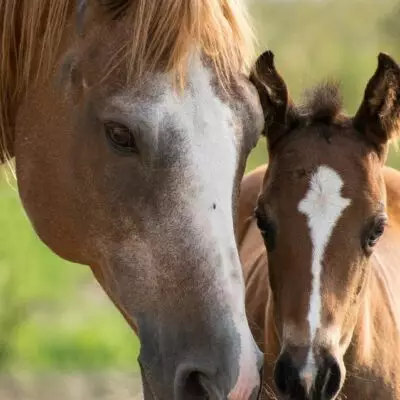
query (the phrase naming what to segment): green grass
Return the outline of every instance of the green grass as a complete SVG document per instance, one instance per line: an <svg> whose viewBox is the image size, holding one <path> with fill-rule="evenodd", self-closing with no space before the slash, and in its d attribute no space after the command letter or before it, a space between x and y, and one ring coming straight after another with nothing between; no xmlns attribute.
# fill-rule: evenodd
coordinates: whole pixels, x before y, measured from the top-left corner
<svg viewBox="0 0 400 400"><path fill-rule="evenodd" d="M33 231L23 211L16 192L4 180L0 181L0 367L7 371L18 370L38 371L53 370L98 370L107 369L136 370L138 342L119 313L96 285L89 268L62 261L42 244ZM252 8L259 36L259 51L269 48L275 52L277 65L282 72L295 99L299 97L303 89L328 76L334 76L342 81L346 107L352 113L360 102L366 82L376 68L376 56L382 49L400 57L400 38L395 31L396 23L391 25L392 37L384 36L381 23L395 5L395 0L337 0L324 2L306 1L289 2L277 1L266 2L256 1ZM265 141L261 140L249 159L247 171L267 161ZM392 152L388 163L400 169L400 156Z"/></svg>
<svg viewBox="0 0 400 400"><path fill-rule="evenodd" d="M17 193L3 179L0 184L0 366L4 369L57 369L61 370L114 368L119 369L136 369L138 346L137 340L119 313L96 285L89 268L80 265L68 263L59 258L43 245L33 231L20 203Z"/></svg>

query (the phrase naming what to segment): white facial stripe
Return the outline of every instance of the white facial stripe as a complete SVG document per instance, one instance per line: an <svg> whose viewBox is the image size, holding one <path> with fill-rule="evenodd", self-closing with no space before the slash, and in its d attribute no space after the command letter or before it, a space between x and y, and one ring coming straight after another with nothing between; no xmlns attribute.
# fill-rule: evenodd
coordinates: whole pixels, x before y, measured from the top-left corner
<svg viewBox="0 0 400 400"><path fill-rule="evenodd" d="M312 244L312 282L308 318L310 330L310 334L311 346L314 341L318 329L321 325L321 311L322 305L320 288L321 282L322 263L326 248L333 231L340 217L345 209L350 205L351 201L341 196L341 190L343 186L343 182L338 173L328 166L320 166L312 176L309 189L305 197L298 205L298 211L307 216L309 226ZM311 347L304 373L309 373L314 370L314 360Z"/></svg>
<svg viewBox="0 0 400 400"><path fill-rule="evenodd" d="M234 116L231 109L218 98L211 84L212 74L197 60L193 60L189 75L192 90L179 99L175 97L176 107L182 108L173 114L179 116L179 123L185 136L185 143L188 150L185 171L188 187L193 185L196 196L189 198L185 209L190 210L193 221L199 226L198 231L205 235L199 239L204 241L201 247L206 248L210 247L210 242L218 247L222 258L219 264L212 267L219 268L222 302L228 301L231 307L235 325L240 336L240 345L239 374L237 382L228 397L231 400L247 400L260 382L257 367L257 355L245 314L244 286L233 227L232 208L232 193L238 159L239 146L236 142ZM214 203L217 208L210 212L210 218L204 219L204 215L212 208ZM236 254L234 258L229 250L235 250Z"/></svg>

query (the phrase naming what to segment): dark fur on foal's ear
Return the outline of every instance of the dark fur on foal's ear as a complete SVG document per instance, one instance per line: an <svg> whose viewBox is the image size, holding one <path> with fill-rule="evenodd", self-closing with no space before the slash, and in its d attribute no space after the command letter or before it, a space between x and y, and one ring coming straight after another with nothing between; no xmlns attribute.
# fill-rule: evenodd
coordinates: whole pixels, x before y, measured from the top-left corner
<svg viewBox="0 0 400 400"><path fill-rule="evenodd" d="M264 114L265 121L264 134L268 139L270 149L286 130L289 123L288 119L291 115L292 107L286 85L283 79L276 69L274 61L274 54L270 51L265 51L257 60L250 76L250 80L257 89Z"/></svg>
<svg viewBox="0 0 400 400"><path fill-rule="evenodd" d="M354 118L354 126L358 130L375 146L380 154L385 154L385 150L390 140L400 136L400 68L393 58L386 54L380 53L378 57L378 66L375 73L368 83L365 92L363 101L359 109Z"/></svg>

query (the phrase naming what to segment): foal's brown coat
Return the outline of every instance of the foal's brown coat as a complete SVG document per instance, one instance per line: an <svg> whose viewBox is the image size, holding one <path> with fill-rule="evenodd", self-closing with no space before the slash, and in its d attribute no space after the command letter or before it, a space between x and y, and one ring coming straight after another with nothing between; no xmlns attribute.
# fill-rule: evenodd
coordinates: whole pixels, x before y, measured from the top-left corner
<svg viewBox="0 0 400 400"><path fill-rule="evenodd" d="M324 99L317 94L309 105L314 106L314 118L324 118L313 128L312 113L307 116L306 128L284 128L284 119L279 127L273 125L281 115L300 112L290 107L280 115L278 107L291 101L285 95L286 89L280 77L274 76L273 55L261 79L270 90L267 95L259 88L265 112L271 162L270 172L265 165L246 176L242 183L239 213L239 247L246 283L248 317L253 333L265 354L265 377L266 385L265 398L274 398L279 395L274 384L274 366L284 346L277 316L281 319L280 308L273 309L276 300L272 293L269 278L268 257L264 241L259 231L254 211L256 207L262 208L267 201L268 186L276 173L273 168L285 168L284 161L275 160L297 151L296 158L306 166L313 167L313 159L338 166L356 161L372 176L371 183L381 179L384 185L370 190L379 192L378 199L386 197L386 211L389 222L383 235L366 264L359 264L367 271L361 292L356 292L361 298L356 312L348 311L355 326L354 331L348 330L350 342L349 346L344 345L345 352L343 361L347 371L345 381L339 394L332 394L327 398L360 399L400 399L400 368L399 364L400 346L400 172L381 165L386 156L387 142L398 133L400 98L399 89L400 70L388 56L380 55L378 70L368 85L364 101L357 116L352 120L340 113L340 105L332 101L328 108L324 108ZM291 287L307 299L309 295L307 288L309 271L304 271L296 277L280 271L278 278L286 280L285 285ZM381 108L374 125L369 125L356 131L351 127L362 118L369 119L368 113L374 114L375 107ZM360 182L352 180L341 170L343 180L350 179L355 189L359 200L369 195L368 190L364 193ZM306 394L296 391L290 394L290 399L320 399L322 394ZM294 296L283 300L293 305L293 310L305 300L300 297ZM276 180L288 197L293 195L287 186L292 182ZM318 149L319 144L323 148L336 150L336 164L327 153L334 154L333 150L322 152ZM285 262L275 266L274 276L278 269L287 270ZM344 270L348 261L346 251L341 258ZM343 217L345 224L350 224L352 212ZM272 149L275 140L285 142L277 145L281 150ZM335 88L331 90L318 93L335 95ZM284 172L279 175L284 179L289 174ZM333 308L335 314L341 312L340 305L339 309ZM282 137L292 130L292 136ZM325 133L332 133L332 137L324 137ZM312 154L314 150L320 153L317 157ZM335 293L324 293L328 298ZM334 233L334 242L340 234ZM292 332L298 334L296 325ZM287 165L288 171L300 173L292 170ZM308 235L305 229L300 234ZM315 108L323 114L317 115ZM299 186L303 180L297 178ZM308 111L303 109L302 117ZM342 327L342 334L347 328ZM341 271L334 269L335 274ZM300 148L295 146L310 146ZM385 118L389 119L380 124ZM336 252L342 251L337 247Z"/></svg>

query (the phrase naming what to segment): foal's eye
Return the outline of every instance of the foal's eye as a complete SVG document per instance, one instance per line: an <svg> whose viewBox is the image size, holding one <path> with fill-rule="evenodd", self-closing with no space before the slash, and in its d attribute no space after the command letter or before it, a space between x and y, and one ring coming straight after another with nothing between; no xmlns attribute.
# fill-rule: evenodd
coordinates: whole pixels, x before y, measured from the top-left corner
<svg viewBox="0 0 400 400"><path fill-rule="evenodd" d="M119 123L113 122L105 122L104 126L106 137L111 146L116 150L126 153L137 153L137 148L134 136L131 130L127 127Z"/></svg>
<svg viewBox="0 0 400 400"><path fill-rule="evenodd" d="M386 217L381 217L375 221L372 226L366 238L365 246L365 250L369 253L372 252L373 248L378 242L381 237L384 233L385 228L387 223L387 221Z"/></svg>
<svg viewBox="0 0 400 400"><path fill-rule="evenodd" d="M256 219L257 225L263 238L267 248L267 250L271 252L275 246L275 239L276 233L275 224L262 212L257 207L254 212Z"/></svg>

